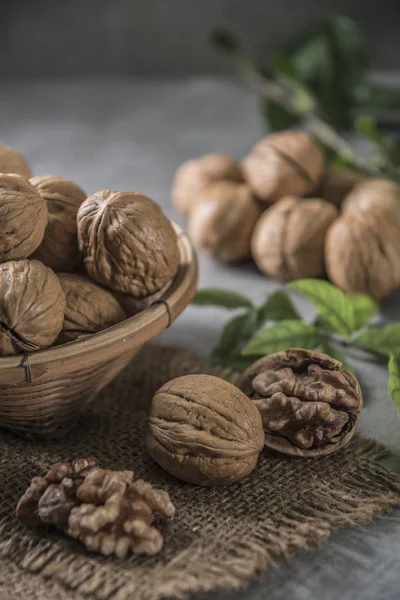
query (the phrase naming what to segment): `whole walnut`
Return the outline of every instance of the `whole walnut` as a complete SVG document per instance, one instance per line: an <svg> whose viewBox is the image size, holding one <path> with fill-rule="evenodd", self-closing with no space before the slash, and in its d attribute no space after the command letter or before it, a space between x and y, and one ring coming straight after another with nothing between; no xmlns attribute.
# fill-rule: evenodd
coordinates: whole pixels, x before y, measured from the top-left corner
<svg viewBox="0 0 400 600"><path fill-rule="evenodd" d="M174 280L172 279L165 284L160 290L150 295L140 299L135 298L122 294L117 294L116 296L118 301L124 310L127 316L130 317L135 315L150 307L153 304L158 302L164 296L171 286Z"/></svg>
<svg viewBox="0 0 400 600"><path fill-rule="evenodd" d="M283 196L290 195L303 196L315 192L322 174L323 164L323 154L319 147L307 133L298 131L285 131L269 135L257 143L244 160L242 166L245 178L255 195L262 200L269 203L278 202Z"/></svg>
<svg viewBox="0 0 400 600"><path fill-rule="evenodd" d="M238 384L259 409L262 418L265 435L265 443L267 447L286 454L301 456L316 456L330 454L347 444L353 436L359 419L363 404L360 387L355 377L342 368L341 363L324 354L302 349L292 348L265 357L257 361L243 373Z"/></svg>
<svg viewBox="0 0 400 600"><path fill-rule="evenodd" d="M26 178L31 177L31 170L29 165L25 158L13 148L5 145L0 145L0 173L9 173L18 174Z"/></svg>
<svg viewBox="0 0 400 600"><path fill-rule="evenodd" d="M95 333L108 328L126 319L125 313L118 301L113 294L83 276L65 273L58 276L66 301L66 308L63 326L58 339L58 343L67 343L80 337Z"/></svg>
<svg viewBox="0 0 400 600"><path fill-rule="evenodd" d="M149 419L146 442L149 453L158 464L168 472L178 478L195 484L208 486L233 483L249 474L254 468L263 445L264 436L260 416L256 408L236 386L216 377L208 375L187 375L172 380L160 388L153 398Z"/></svg>
<svg viewBox="0 0 400 600"><path fill-rule="evenodd" d="M347 196L355 187L358 184L366 179L366 175L354 169L346 168L331 168L326 169L323 175L319 192L321 197L332 202L335 206L340 207Z"/></svg>
<svg viewBox="0 0 400 600"><path fill-rule="evenodd" d="M35 252L33 257L55 270L64 271L76 271L82 262L82 257L79 251L77 236L77 214L79 206L87 198L85 193L75 182L56 176L49 175L31 178L31 183L47 203L48 213L48 222L42 243Z"/></svg>
<svg viewBox="0 0 400 600"><path fill-rule="evenodd" d="M222 180L230 180L236 182L243 182L243 176L240 165L231 157L221 154L211 153L198 158L189 160L183 163L179 168L176 173L172 191L172 201L176 208L185 215L189 215L193 207L197 206L198 202L202 200L202 194L209 184Z"/></svg>
<svg viewBox="0 0 400 600"><path fill-rule="evenodd" d="M398 220L400 216L400 189L398 185L386 179L366 179L354 187L354 188L344 200L342 208L342 213L350 213L368 210L375 207L382 211L389 211Z"/></svg>
<svg viewBox="0 0 400 600"><path fill-rule="evenodd" d="M323 276L324 272L324 243L327 230L337 216L337 210L330 202L320 199L301 199L289 196L274 205L264 212L256 225L251 242L252 254L259 269L268 275L286 281L303 278Z"/></svg>
<svg viewBox="0 0 400 600"><path fill-rule="evenodd" d="M176 274L179 264L179 251L176 233L172 225L155 202L149 198L136 192L120 192L109 190L104 190L89 196L78 210L78 236L80 249L84 256L84 263L88 273L91 278L116 292L124 293L136 298L142 298L157 292Z"/></svg>
<svg viewBox="0 0 400 600"><path fill-rule="evenodd" d="M33 253L42 241L48 220L48 214L46 202L29 182L29 181L20 175L0 173L0 262L16 259L26 258Z"/></svg>
<svg viewBox="0 0 400 600"><path fill-rule="evenodd" d="M346 292L366 293L378 301L395 289L400 286L400 227L398 221L388 212L384 212L379 208L375 207L365 211L346 213L342 215L332 224L327 233L325 249L325 258L327 272L332 282Z"/></svg>
<svg viewBox="0 0 400 600"><path fill-rule="evenodd" d="M253 197L248 186L228 181L221 181L211 185L204 190L201 203L194 207L189 218L189 231L193 241L201 247L205 252L221 261L227 263L245 259L251 255L250 246L251 237L255 226L262 212L260 205Z"/></svg>
<svg viewBox="0 0 400 600"><path fill-rule="evenodd" d="M21 352L32 351L49 346L55 341L62 328L66 304L64 295L58 279L52 270L38 261L25 259L18 261L11 261L0 264L0 356L17 354Z"/></svg>

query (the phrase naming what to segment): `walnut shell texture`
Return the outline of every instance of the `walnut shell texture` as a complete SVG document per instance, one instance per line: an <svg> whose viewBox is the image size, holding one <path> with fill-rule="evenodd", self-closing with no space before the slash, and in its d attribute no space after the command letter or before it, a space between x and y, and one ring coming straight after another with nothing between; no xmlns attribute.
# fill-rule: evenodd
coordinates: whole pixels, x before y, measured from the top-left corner
<svg viewBox="0 0 400 600"><path fill-rule="evenodd" d="M185 215L189 215L191 211L202 199L202 194L207 186L212 183L222 180L230 180L236 182L243 182L243 176L240 165L231 157L222 154L210 153L199 158L188 160L180 166L176 173L172 191L172 201L176 208Z"/></svg>
<svg viewBox="0 0 400 600"><path fill-rule="evenodd" d="M91 278L116 292L127 294L136 298L142 298L158 291L176 274L179 264L179 251L175 230L158 205L150 198L134 192L118 192L110 190L104 190L89 196L78 210L78 236L80 249L84 256L84 263L88 273Z"/></svg>
<svg viewBox="0 0 400 600"><path fill-rule="evenodd" d="M83 276L67 273L57 275L66 299L66 310L62 330L58 338L58 343L67 343L85 335L93 334L117 324L126 318L126 314L113 294Z"/></svg>
<svg viewBox="0 0 400 600"><path fill-rule="evenodd" d="M205 252L223 262L229 263L245 259L251 256L250 245L251 237L255 226L262 212L260 205L253 197L248 186L244 184L239 184L229 181L220 181L209 186L205 189L200 203L193 209L189 218L189 231L192 238Z"/></svg>
<svg viewBox="0 0 400 600"><path fill-rule="evenodd" d="M17 259L27 258L35 251L42 241L48 220L48 212L46 202L29 182L29 181L20 175L0 173L0 262Z"/></svg>
<svg viewBox="0 0 400 600"><path fill-rule="evenodd" d="M256 196L267 203L273 203L288 195L302 196L315 192L321 176L323 167L323 154L319 147L307 133L298 131L285 131L269 135L257 143L244 160L242 166L245 178Z"/></svg>
<svg viewBox="0 0 400 600"><path fill-rule="evenodd" d="M350 213L368 210L375 207L383 211L390 211L396 219L399 219L400 211L400 187L391 181L384 179L366 179L358 184L344 200L342 208L342 213Z"/></svg>
<svg viewBox="0 0 400 600"><path fill-rule="evenodd" d="M354 435L363 405L360 387L355 377L341 368L341 363L322 353L302 349L292 348L264 357L256 362L244 372L237 384L251 399L260 411L265 433L265 445L269 448L287 454L307 457L331 454L347 444Z"/></svg>
<svg viewBox="0 0 400 600"><path fill-rule="evenodd" d="M27 161L21 154L11 147L3 145L0 145L0 173L11 173L20 175L26 178L30 178L32 174L31 169Z"/></svg>
<svg viewBox="0 0 400 600"><path fill-rule="evenodd" d="M331 202L338 207L342 206L343 201L354 188L358 184L362 181L366 180L366 175L354 169L346 168L327 168L323 175L319 195L323 198Z"/></svg>
<svg viewBox="0 0 400 600"><path fill-rule="evenodd" d="M391 213L384 212L379 208L375 207L365 211L346 213L342 215L332 224L327 233L325 249L325 256L327 273L334 284L346 292L352 292L368 294L374 299L379 300L400 286L400 228L397 220L393 218Z"/></svg>
<svg viewBox="0 0 400 600"><path fill-rule="evenodd" d="M82 262L82 256L79 251L77 236L77 216L78 208L86 198L85 192L74 182L57 176L48 175L31 178L31 183L47 203L48 213L48 222L42 243L35 252L33 257L50 267L58 271L76 271Z"/></svg>
<svg viewBox="0 0 400 600"><path fill-rule="evenodd" d="M62 328L66 304L64 295L58 279L52 270L38 261L25 259L18 261L11 261L0 264L0 356L17 354L21 352L32 351L49 346L55 341Z"/></svg>
<svg viewBox="0 0 400 600"><path fill-rule="evenodd" d="M172 279L165 284L160 290L150 295L140 299L133 298L133 297L122 294L116 294L117 299L120 304L124 310L127 316L130 317L135 315L150 307L153 304L160 300L164 296L171 286L174 280Z"/></svg>
<svg viewBox="0 0 400 600"><path fill-rule="evenodd" d="M324 272L324 243L327 230L337 216L337 210L330 202L320 199L301 199L289 196L283 199L265 211L258 221L254 231L251 243L253 257L259 269L268 275L286 281L303 278L323 276Z"/></svg>
<svg viewBox="0 0 400 600"><path fill-rule="evenodd" d="M237 387L219 378L208 375L188 375L174 379L163 386L154 396L150 412L146 443L150 454L157 463L169 473L182 480L206 486L232 483L248 475L255 467L264 439L260 414L252 403Z"/></svg>

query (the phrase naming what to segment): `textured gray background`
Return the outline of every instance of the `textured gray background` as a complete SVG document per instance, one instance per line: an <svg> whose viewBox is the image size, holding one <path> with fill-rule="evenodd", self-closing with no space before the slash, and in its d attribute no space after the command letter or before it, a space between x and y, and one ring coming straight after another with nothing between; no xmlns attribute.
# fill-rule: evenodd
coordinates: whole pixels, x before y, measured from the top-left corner
<svg viewBox="0 0 400 600"><path fill-rule="evenodd" d="M357 20L364 28L375 68L388 69L400 67L400 38L398 34L400 10L399 0L147 0L0 0L0 75L16 76L94 74L138 74L169 75L211 72L227 69L229 63L215 54L207 45L207 33L216 25L229 27L242 37L250 48L263 55L290 39L297 30L334 12L346 14Z"/></svg>

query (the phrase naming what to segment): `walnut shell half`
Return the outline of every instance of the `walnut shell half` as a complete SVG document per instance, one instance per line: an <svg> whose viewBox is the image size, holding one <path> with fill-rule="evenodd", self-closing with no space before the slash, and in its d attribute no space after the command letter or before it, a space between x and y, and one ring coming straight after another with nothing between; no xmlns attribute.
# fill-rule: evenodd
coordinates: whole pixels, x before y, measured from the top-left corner
<svg viewBox="0 0 400 600"><path fill-rule="evenodd" d="M48 175L31 178L31 183L47 203L48 213L48 222L42 243L35 252L33 257L54 269L60 271L76 271L82 262L82 256L79 251L77 236L77 216L78 208L86 198L85 192L74 182L57 176Z"/></svg>
<svg viewBox="0 0 400 600"><path fill-rule="evenodd" d="M355 377L341 368L341 363L324 354L302 349L292 348L265 357L257 361L243 373L238 384L260 410L265 434L265 445L269 448L286 454L309 457L330 454L347 444L353 436L359 419L363 404L360 387Z"/></svg>
<svg viewBox="0 0 400 600"><path fill-rule="evenodd" d="M116 292L126 294L136 298L142 298L158 291L176 274L179 264L179 252L176 233L172 225L155 202L146 196L133 192L118 192L110 190L104 190L89 196L78 211L78 236L80 249L84 256L84 263L88 273L91 278Z"/></svg>
<svg viewBox="0 0 400 600"><path fill-rule="evenodd" d="M30 166L26 160L21 154L11 147L3 145L0 145L0 173L11 173L20 175L24 177L28 178L32 175Z"/></svg>
<svg viewBox="0 0 400 600"><path fill-rule="evenodd" d="M201 485L211 485L228 484L247 476L254 468L263 445L263 432L260 416L256 408L242 392L234 385L216 377L208 375L188 375L174 379L160 388L153 398L149 419L146 443L150 454L158 464L171 474L182 480Z"/></svg>
<svg viewBox="0 0 400 600"><path fill-rule="evenodd" d="M66 305L65 298L58 279L52 270L38 261L25 259L18 261L11 261L0 264L0 356L17 354L21 352L32 351L49 346L55 341L62 327Z"/></svg>
<svg viewBox="0 0 400 600"><path fill-rule="evenodd" d="M286 281L296 279L322 276L325 270L324 265L324 247L326 232L337 215L337 210L330 202L320 199L301 199L289 196L283 199L265 211L256 225L251 242L252 254L259 269L268 275Z"/></svg>
<svg viewBox="0 0 400 600"><path fill-rule="evenodd" d="M29 181L20 175L0 173L0 262L17 259L26 258L33 253L42 241L48 220L48 212L46 202L29 182Z"/></svg>

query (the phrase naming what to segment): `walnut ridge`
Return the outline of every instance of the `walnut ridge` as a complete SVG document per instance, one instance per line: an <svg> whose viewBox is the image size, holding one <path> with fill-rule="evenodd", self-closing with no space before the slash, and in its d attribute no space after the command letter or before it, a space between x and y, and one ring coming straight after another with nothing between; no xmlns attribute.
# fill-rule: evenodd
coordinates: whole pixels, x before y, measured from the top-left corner
<svg viewBox="0 0 400 600"><path fill-rule="evenodd" d="M360 387L355 377L341 368L341 363L322 353L306 350L293 348L261 358L244 372L238 384L260 410L265 434L265 446L286 454L301 456L317 456L333 453L348 443L353 436L363 405Z"/></svg>
<svg viewBox="0 0 400 600"><path fill-rule="evenodd" d="M80 249L84 256L84 263L90 278L117 292L129 295L136 298L142 298L157 292L176 274L179 263L179 252L175 230L158 205L150 198L134 192L118 192L110 190L104 190L89 196L78 210L78 236Z"/></svg>
<svg viewBox="0 0 400 600"><path fill-rule="evenodd" d="M154 396L150 412L146 443L149 453L158 464L168 472L178 478L188 482L207 486L233 483L249 474L254 468L263 445L264 438L260 416L256 408L236 386L221 379L208 375L187 375L175 379L162 386Z"/></svg>
<svg viewBox="0 0 400 600"><path fill-rule="evenodd" d="M28 179L32 175L30 167L26 160L21 154L11 147L3 145L0 145L0 173L12 173L20 175Z"/></svg>

